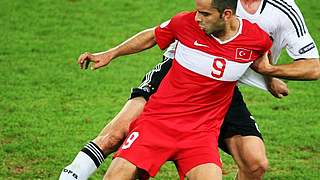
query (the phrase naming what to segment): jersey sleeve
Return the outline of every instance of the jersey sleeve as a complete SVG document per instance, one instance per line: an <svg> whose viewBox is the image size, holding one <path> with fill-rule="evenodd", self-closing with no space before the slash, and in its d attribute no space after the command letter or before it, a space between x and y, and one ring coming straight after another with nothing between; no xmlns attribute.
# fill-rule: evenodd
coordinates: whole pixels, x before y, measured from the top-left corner
<svg viewBox="0 0 320 180"><path fill-rule="evenodd" d="M155 29L155 39L159 47L163 50L167 48L171 43L175 41L175 34L173 26L173 22L172 19L169 20L163 23Z"/></svg>
<svg viewBox="0 0 320 180"><path fill-rule="evenodd" d="M319 54L315 43L308 31L307 27L305 24L304 19L302 14L297 6L294 1L291 1L290 4L292 8L292 12L296 15L291 18L293 19L288 19L283 23L281 28L283 28L282 33L283 31L284 42L286 49L287 52L290 57L294 59L309 58L319 58Z"/></svg>

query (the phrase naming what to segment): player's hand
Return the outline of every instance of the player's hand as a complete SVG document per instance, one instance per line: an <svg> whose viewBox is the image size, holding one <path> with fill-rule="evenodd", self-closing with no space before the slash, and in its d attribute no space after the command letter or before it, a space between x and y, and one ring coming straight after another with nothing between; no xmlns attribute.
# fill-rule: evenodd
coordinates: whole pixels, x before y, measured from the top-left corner
<svg viewBox="0 0 320 180"><path fill-rule="evenodd" d="M80 55L77 62L80 66L81 69L86 69L88 68L90 63L94 63L91 67L92 70L94 70L102 67L105 66L110 63L110 61L114 58L114 54L111 49L109 51L98 53L93 54L88 52L84 53Z"/></svg>
<svg viewBox="0 0 320 180"><path fill-rule="evenodd" d="M281 80L277 78L271 78L268 83L268 89L269 91L274 97L282 99L281 98L288 95L289 95L289 90L287 84Z"/></svg>

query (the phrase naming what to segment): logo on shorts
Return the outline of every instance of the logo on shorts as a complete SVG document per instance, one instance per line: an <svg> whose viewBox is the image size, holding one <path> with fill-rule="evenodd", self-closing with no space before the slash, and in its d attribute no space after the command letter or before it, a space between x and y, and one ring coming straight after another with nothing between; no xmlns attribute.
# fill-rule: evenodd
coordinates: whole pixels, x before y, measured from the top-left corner
<svg viewBox="0 0 320 180"><path fill-rule="evenodd" d="M145 86L141 88L143 89L142 90L146 92L150 93L151 89L150 91L150 87L146 86Z"/></svg>
<svg viewBox="0 0 320 180"><path fill-rule="evenodd" d="M303 54L313 49L314 47L315 49L315 46L313 42L309 44L299 50L299 54Z"/></svg>

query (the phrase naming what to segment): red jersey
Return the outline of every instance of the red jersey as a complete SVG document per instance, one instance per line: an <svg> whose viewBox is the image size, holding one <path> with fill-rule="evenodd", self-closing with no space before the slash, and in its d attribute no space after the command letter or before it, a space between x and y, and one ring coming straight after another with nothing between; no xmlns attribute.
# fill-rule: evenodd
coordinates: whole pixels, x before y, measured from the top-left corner
<svg viewBox="0 0 320 180"><path fill-rule="evenodd" d="M249 67L253 61L269 50L272 44L272 42L267 34L256 25L240 18L240 27L238 32L232 39L222 42L213 36L206 34L199 26L195 19L196 12L190 13L181 13L177 15L170 20L156 28L155 33L157 43L161 49L167 48L174 40L178 40L173 65L166 76L161 83L156 93L151 96L145 107L144 111L135 123L144 122L166 127L170 130L185 132L196 131L213 131L219 133L220 127L223 119L230 105L234 89L236 82Z"/></svg>

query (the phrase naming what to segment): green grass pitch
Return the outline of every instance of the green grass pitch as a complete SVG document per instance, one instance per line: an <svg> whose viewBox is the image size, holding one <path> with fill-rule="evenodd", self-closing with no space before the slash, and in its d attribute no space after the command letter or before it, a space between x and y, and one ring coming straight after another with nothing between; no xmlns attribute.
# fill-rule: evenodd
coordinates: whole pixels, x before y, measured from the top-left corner
<svg viewBox="0 0 320 180"><path fill-rule="evenodd" d="M0 123L0 179L57 179L62 168L69 163L81 148L91 139L112 119L125 103L131 88L137 86L145 73L161 60L161 51L157 48L135 55L120 58L111 63L107 68L95 71L81 71L75 62L79 54L86 51L96 52L105 50L116 45L125 39L146 28L158 25L180 11L193 9L194 4L193 0L93 0L0 0ZM249 108L254 115L264 136L270 164L270 168L264 179L320 179L320 104L320 81L308 82L289 81L290 95L282 100L275 99L269 94L247 87L241 88ZM320 47L320 9L317 0L296 0L303 13L310 32ZM235 176L236 166L231 158L222 152L224 179L231 179ZM175 169L171 163L167 163L161 170L155 180L179 179ZM110 156L104 164L91 179L101 179L111 160ZM284 54L281 58L282 63L289 62L289 57Z"/></svg>

